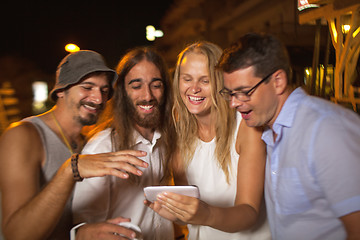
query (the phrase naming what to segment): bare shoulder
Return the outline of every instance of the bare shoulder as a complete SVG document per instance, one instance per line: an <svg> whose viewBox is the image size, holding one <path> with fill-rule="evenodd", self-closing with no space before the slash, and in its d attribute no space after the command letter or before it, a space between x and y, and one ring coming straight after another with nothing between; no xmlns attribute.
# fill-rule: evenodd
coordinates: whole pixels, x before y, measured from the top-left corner
<svg viewBox="0 0 360 240"><path fill-rule="evenodd" d="M10 144L14 144L19 145L22 143L26 142L31 143L36 143L36 139L40 140L40 137L38 132L36 128L32 123L24 121L25 122L16 122L10 125L4 132L1 136L0 141L0 146L4 144L6 145Z"/></svg>
<svg viewBox="0 0 360 240"><path fill-rule="evenodd" d="M8 135L12 136L11 135L13 134L24 133L28 132L29 133L36 131L35 132L37 131L35 127L31 122L25 121L21 121L13 123L5 130L5 131L3 135L9 136Z"/></svg>
<svg viewBox="0 0 360 240"><path fill-rule="evenodd" d="M36 128L32 123L23 121L25 122L18 122L14 123L8 127L2 135L0 139L0 156L2 160L0 162L1 164L9 158L13 161L21 161L20 157L26 156L26 159L29 160L34 157L40 160L43 150L41 139L38 132Z"/></svg>
<svg viewBox="0 0 360 240"><path fill-rule="evenodd" d="M244 120L242 120L237 130L236 145L236 150L240 155L241 149L247 148L250 146L265 147L265 145L261 138L263 132L263 128L259 127L249 127Z"/></svg>

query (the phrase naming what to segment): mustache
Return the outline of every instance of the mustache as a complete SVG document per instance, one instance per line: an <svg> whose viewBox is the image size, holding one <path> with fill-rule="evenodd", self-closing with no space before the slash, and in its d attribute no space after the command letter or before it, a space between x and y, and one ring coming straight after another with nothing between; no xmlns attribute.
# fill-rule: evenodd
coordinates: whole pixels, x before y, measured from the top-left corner
<svg viewBox="0 0 360 240"><path fill-rule="evenodd" d="M156 100L152 100L148 101L142 100L144 101L140 101L136 102L136 105L151 105L158 106L159 104Z"/></svg>
<svg viewBox="0 0 360 240"><path fill-rule="evenodd" d="M80 105L87 105L96 109L97 110L103 110L105 106L103 103L99 104L96 104L92 102L85 101L81 100L83 101L80 101Z"/></svg>

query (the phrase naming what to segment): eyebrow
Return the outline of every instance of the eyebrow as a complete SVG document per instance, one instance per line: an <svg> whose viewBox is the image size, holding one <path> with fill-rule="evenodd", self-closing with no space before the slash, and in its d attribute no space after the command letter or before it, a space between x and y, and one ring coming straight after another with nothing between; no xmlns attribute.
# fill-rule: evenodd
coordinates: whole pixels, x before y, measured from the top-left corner
<svg viewBox="0 0 360 240"><path fill-rule="evenodd" d="M251 88L251 86L240 86L238 87L233 90L232 91L232 92L236 91L240 91L244 92L244 89ZM229 90L228 88L227 90Z"/></svg>
<svg viewBox="0 0 360 240"><path fill-rule="evenodd" d="M130 84L137 82L141 82L141 79L139 78L135 79L133 79L129 81L128 85L132 85Z"/></svg>
<svg viewBox="0 0 360 240"><path fill-rule="evenodd" d="M241 90L245 87L239 87L233 90L227 89L229 88L224 87L225 90L232 93L233 92L234 92L243 91Z"/></svg>
<svg viewBox="0 0 360 240"><path fill-rule="evenodd" d="M150 81L152 82L159 81L163 82L163 79L161 78L154 78Z"/></svg>
<svg viewBox="0 0 360 240"><path fill-rule="evenodd" d="M232 91L243 91L244 88L248 88L246 87L240 86L242 87L238 87Z"/></svg>
<svg viewBox="0 0 360 240"><path fill-rule="evenodd" d="M78 84L80 85L84 85L97 86L97 84L93 82L89 81L85 81L87 80L84 81ZM107 84L103 86L99 86L103 88L105 87L109 87L111 85Z"/></svg>
<svg viewBox="0 0 360 240"><path fill-rule="evenodd" d="M133 79L129 81L128 85L131 85L133 83L137 83L142 81L142 79L140 78L136 78L138 79ZM153 82L159 81L163 82L162 78L154 78L151 80L151 84Z"/></svg>

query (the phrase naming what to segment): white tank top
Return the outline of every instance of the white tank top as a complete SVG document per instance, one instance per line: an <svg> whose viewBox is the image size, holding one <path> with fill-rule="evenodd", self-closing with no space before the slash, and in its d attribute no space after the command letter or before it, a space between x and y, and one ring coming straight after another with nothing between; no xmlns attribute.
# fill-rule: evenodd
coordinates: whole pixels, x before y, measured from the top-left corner
<svg viewBox="0 0 360 240"><path fill-rule="evenodd" d="M204 142L199 139L193 158L186 171L186 175L189 185L197 185L200 191L200 199L209 204L221 207L227 207L234 206L237 186L237 170L239 155L236 151L235 146L237 133L241 120L241 116L237 111L236 118L236 128L233 138L233 143L231 146L231 159L230 180L230 184L227 183L225 174L218 164L216 159L215 152L216 143L215 138L208 142ZM270 232L267 222L264 218L261 228L257 227L256 231L250 230L234 233L228 233L206 226L188 224L189 233L188 240L229 240L236 239L247 240L254 239L258 240L263 239L271 239Z"/></svg>

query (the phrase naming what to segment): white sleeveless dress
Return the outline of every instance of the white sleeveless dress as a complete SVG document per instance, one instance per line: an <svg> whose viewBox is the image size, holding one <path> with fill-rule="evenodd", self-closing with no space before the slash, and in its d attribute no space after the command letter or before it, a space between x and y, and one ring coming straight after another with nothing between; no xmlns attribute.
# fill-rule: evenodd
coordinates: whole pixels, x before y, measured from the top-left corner
<svg viewBox="0 0 360 240"><path fill-rule="evenodd" d="M195 185L199 187L200 193L200 199L211 205L223 207L227 207L234 206L237 184L237 168L239 156L236 151L235 146L237 131L234 135L234 141L231 148L231 164L230 185L227 183L225 174L218 165L215 155L215 150L216 144L215 139L209 142L204 142L199 139L193 158L186 171L186 175L189 185ZM253 240L271 239L271 233L267 221L265 208L263 208L261 216L258 223L253 229L245 231L233 233L228 233L206 226L188 224L189 233L188 240L246 240L255 239ZM241 122L241 115L237 112L236 116L237 120L236 132Z"/></svg>

